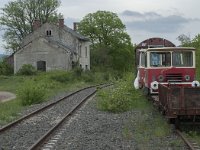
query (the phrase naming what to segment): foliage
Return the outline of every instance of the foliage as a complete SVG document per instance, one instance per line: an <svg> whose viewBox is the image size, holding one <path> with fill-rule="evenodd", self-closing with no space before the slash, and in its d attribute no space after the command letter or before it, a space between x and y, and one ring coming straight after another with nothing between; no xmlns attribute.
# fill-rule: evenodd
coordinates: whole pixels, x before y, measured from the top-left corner
<svg viewBox="0 0 200 150"><path fill-rule="evenodd" d="M108 11L98 11L95 13L90 13L84 17L82 21L80 22L78 30L82 34L89 37L92 43L91 52L91 66L102 66L102 65L108 68L113 68L117 70L125 71L130 70L133 64L133 45L132 47L130 36L126 33L125 28L126 30L125 26L116 14Z"/></svg>
<svg viewBox="0 0 200 150"><path fill-rule="evenodd" d="M4 60L5 61L0 62L0 75L12 75L14 70L13 71L13 67Z"/></svg>
<svg viewBox="0 0 200 150"><path fill-rule="evenodd" d="M185 45L183 46L189 45L191 41L190 37L186 36L188 35L182 34L177 37L177 38L181 43L181 45Z"/></svg>
<svg viewBox="0 0 200 150"><path fill-rule="evenodd" d="M15 113L21 111L22 108L21 103L19 99L17 99L15 100L9 101L4 103L0 103L0 125L7 124L5 123L13 121L16 118L17 114Z"/></svg>
<svg viewBox="0 0 200 150"><path fill-rule="evenodd" d="M75 67L73 70L74 76L79 78L80 77L81 77L83 70L82 68L78 66L79 67Z"/></svg>
<svg viewBox="0 0 200 150"><path fill-rule="evenodd" d="M73 81L72 77L73 79L73 77L71 72L57 71L58 72L54 72L50 77L50 79L54 80L58 82L65 83Z"/></svg>
<svg viewBox="0 0 200 150"><path fill-rule="evenodd" d="M32 80L27 80L29 81L25 81L25 83L21 86L23 87L20 87L17 94L20 99L21 99L22 105L29 105L43 102L45 97L45 89L40 83L36 83L36 82Z"/></svg>
<svg viewBox="0 0 200 150"><path fill-rule="evenodd" d="M116 83L116 87L108 90L104 90L99 92L98 95L100 98L97 105L99 109L114 112L121 112L129 110L132 106L133 102L133 93L135 93L132 84L131 86L132 80L131 82L132 78L130 74L128 75L127 75L122 79ZM134 95L136 102L137 100L137 95L138 94Z"/></svg>
<svg viewBox="0 0 200 150"><path fill-rule="evenodd" d="M17 73L19 75L35 75L37 71L35 67L30 64L24 64L19 70Z"/></svg>
<svg viewBox="0 0 200 150"><path fill-rule="evenodd" d="M24 37L33 31L33 24L34 20L39 19L41 22L43 24L47 22L55 22L59 16L56 11L60 4L60 0L15 0L17 1L12 1L7 4L1 9L2 11L0 19L0 25L4 27L5 33L3 37L7 44L6 48L15 51L17 51L21 42Z"/></svg>
<svg viewBox="0 0 200 150"><path fill-rule="evenodd" d="M200 57L200 34L199 34L197 35L193 38L194 39L189 40L190 38L184 35L181 35L182 39L179 38L180 43L181 41L182 46L188 47L192 47L196 48L196 69L197 67L196 76L197 80L200 80L200 69L198 69L200 65L200 61L199 63Z"/></svg>
<svg viewBox="0 0 200 150"><path fill-rule="evenodd" d="M81 77L78 80L76 76L75 76L73 72L60 71L56 70L57 71L43 72L39 72L34 76L23 76L19 75L7 76L0 76L0 90L5 91L9 91L13 93L17 93L17 99L3 103L0 103L0 124L5 124L11 121L12 120L16 119L16 117L23 108L28 106L24 106L23 107L21 98L19 95L21 94L24 99L28 99L27 101L25 100L24 105L30 105L33 101L33 103L40 102L44 100L55 98L55 96L59 93L66 93L66 91L74 91L92 84L105 83L109 82L112 78L112 74L110 71L102 72L93 72L87 71L82 73ZM44 92L43 94L39 93L40 96L37 97L44 97L40 95L46 94L45 95L43 100L38 98L37 100L33 100L32 95L36 94L38 92ZM40 91L36 90L38 89L42 90Z"/></svg>

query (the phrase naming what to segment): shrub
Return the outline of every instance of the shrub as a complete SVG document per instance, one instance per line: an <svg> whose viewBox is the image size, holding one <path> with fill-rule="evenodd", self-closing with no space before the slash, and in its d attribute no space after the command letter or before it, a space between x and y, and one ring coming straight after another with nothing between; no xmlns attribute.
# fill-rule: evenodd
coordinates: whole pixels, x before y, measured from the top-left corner
<svg viewBox="0 0 200 150"><path fill-rule="evenodd" d="M7 63L6 61L2 61L1 63L0 61L0 75L12 75L14 71L12 66Z"/></svg>
<svg viewBox="0 0 200 150"><path fill-rule="evenodd" d="M73 70L75 77L76 77L80 78L82 74L83 70L81 67L75 67Z"/></svg>
<svg viewBox="0 0 200 150"><path fill-rule="evenodd" d="M131 108L132 100L132 94L133 88L129 82L131 82L130 79L130 77L126 78L125 76L125 79L122 80L117 83L116 82L116 87L114 89L110 89L106 91L103 91L99 92L100 99L99 99L98 103L98 107L102 110L104 110L114 112L122 112L130 109ZM126 79L128 80L125 80Z"/></svg>
<svg viewBox="0 0 200 150"><path fill-rule="evenodd" d="M37 83L32 80L29 80L25 82L19 89L17 93L18 97L21 99L22 105L29 105L43 102L45 97L45 89L41 84Z"/></svg>
<svg viewBox="0 0 200 150"><path fill-rule="evenodd" d="M35 67L30 64L24 64L19 70L17 74L22 75L35 75L37 71Z"/></svg>
<svg viewBox="0 0 200 150"><path fill-rule="evenodd" d="M50 76L50 80L51 79L61 83L65 83L73 80L72 77L72 73L70 72L58 71L54 73Z"/></svg>
<svg viewBox="0 0 200 150"><path fill-rule="evenodd" d="M94 82L95 80L94 74L93 73L89 71L84 71L86 72L82 73L82 79L86 82Z"/></svg>

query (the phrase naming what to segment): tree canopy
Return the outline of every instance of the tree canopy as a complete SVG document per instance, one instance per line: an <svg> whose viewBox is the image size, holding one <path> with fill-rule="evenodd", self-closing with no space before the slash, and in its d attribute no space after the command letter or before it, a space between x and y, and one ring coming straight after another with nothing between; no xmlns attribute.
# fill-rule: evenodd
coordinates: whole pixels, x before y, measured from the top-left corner
<svg viewBox="0 0 200 150"><path fill-rule="evenodd" d="M118 70L127 70L131 68L133 64L133 48L130 37L126 32L126 27L115 13L107 11L98 11L94 13L90 13L83 18L79 24L78 29L80 33L90 38L92 44L91 49L91 56L92 54L91 61L92 65L98 66L111 67Z"/></svg>
<svg viewBox="0 0 200 150"><path fill-rule="evenodd" d="M55 22L59 16L59 14L57 14L56 10L60 5L60 1L58 0L15 0L17 1L10 2L4 6L5 7L1 9L2 11L0 19L0 25L4 26L3 27L3 30L5 30L5 33L3 37L7 44L5 48L13 51L17 51L19 47L22 40L25 36L33 31L33 24L34 20L39 19L42 23L51 22Z"/></svg>
<svg viewBox="0 0 200 150"><path fill-rule="evenodd" d="M191 39L187 36L183 34L179 36L178 39L181 43L182 46L188 47L192 47L196 48L196 68L197 68L196 73L196 77L199 81L200 77L200 68L199 70L200 66L200 60L199 62L200 58L200 34L198 34L192 39Z"/></svg>

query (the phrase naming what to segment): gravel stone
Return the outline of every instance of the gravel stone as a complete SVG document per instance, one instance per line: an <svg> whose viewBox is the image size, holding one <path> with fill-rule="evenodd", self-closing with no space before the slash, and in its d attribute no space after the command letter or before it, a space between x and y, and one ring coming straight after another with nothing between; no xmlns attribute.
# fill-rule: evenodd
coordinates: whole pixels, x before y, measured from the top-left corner
<svg viewBox="0 0 200 150"><path fill-rule="evenodd" d="M23 150L27 149L33 144L50 129L58 122L78 103L84 98L88 96L88 94L95 92L95 88L89 88L74 95L61 102L54 106L49 109L47 109L41 113L22 122L15 126L15 127L8 130L0 134L0 148L5 149L12 149Z"/></svg>
<svg viewBox="0 0 200 150"><path fill-rule="evenodd" d="M63 149L70 150L139 150L143 149L150 150L184 150L188 149L186 145L182 142L179 146L171 144L174 140L178 140L183 141L172 131L171 135L158 140L157 137L155 140L152 136L152 140L148 143L144 144L139 142L135 137L135 129L138 124L134 123L134 118L140 117L141 113L140 111L136 111L134 110L118 114L110 113L97 110L95 97L84 107L79 110L76 115L72 118L70 122L66 123L62 128L63 133L62 133L60 138L55 143L53 149L59 150ZM152 119L152 117L156 117L153 112L152 115L150 114L148 119ZM125 128L127 128L130 130L126 133ZM143 133L140 134L141 138L143 138Z"/></svg>

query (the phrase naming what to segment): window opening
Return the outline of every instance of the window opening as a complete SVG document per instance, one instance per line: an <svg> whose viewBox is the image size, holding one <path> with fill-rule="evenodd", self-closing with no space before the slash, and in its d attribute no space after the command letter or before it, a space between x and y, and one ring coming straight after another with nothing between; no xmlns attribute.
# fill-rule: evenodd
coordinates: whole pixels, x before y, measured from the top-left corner
<svg viewBox="0 0 200 150"><path fill-rule="evenodd" d="M46 61L38 61L37 64L37 70L42 71L46 71Z"/></svg>
<svg viewBox="0 0 200 150"><path fill-rule="evenodd" d="M171 66L171 53L169 52L151 52L150 55L150 66L157 67L164 67Z"/></svg>
<svg viewBox="0 0 200 150"><path fill-rule="evenodd" d="M192 52L173 52L172 54L173 66L182 67L182 66L186 67L190 67L193 66L193 57Z"/></svg>

